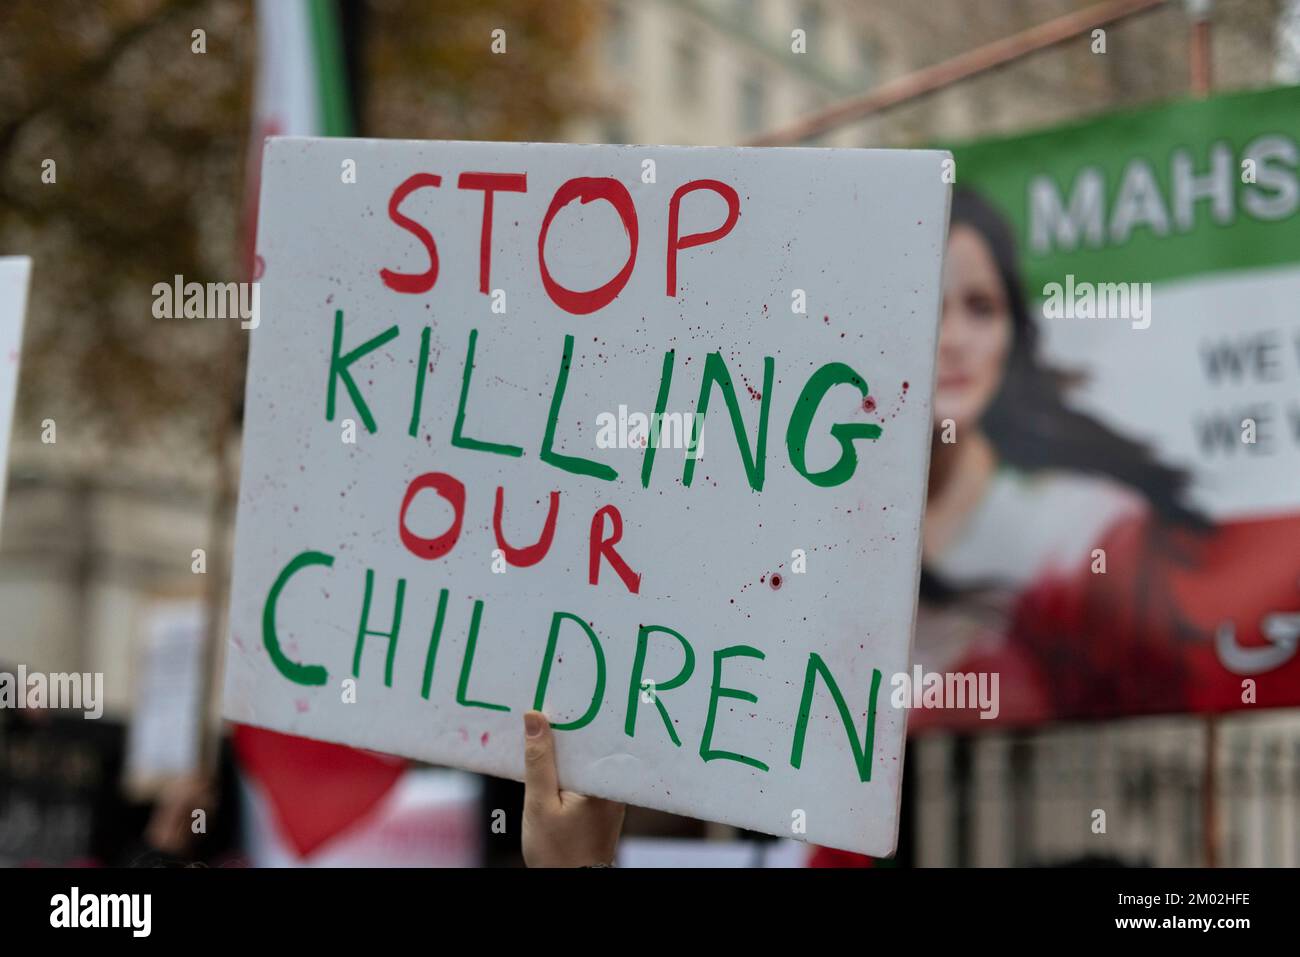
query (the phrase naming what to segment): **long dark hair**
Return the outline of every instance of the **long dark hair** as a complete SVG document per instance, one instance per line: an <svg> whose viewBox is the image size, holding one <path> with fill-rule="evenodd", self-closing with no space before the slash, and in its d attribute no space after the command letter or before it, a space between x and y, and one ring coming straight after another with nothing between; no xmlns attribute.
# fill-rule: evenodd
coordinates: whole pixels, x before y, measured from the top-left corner
<svg viewBox="0 0 1300 957"><path fill-rule="evenodd" d="M1136 490L1147 500L1156 516L1166 522L1195 529L1208 528L1207 519L1183 502L1190 479L1185 472L1159 462L1146 444L1119 435L1089 415L1068 407L1063 395L1084 377L1043 365L1038 356L1038 328L1031 318L1019 269L1015 239L1008 222L976 193L964 189L953 192L949 229L960 224L972 228L985 240L996 264L1013 322L1013 341L1002 383L980 424L1003 462L1027 473L1051 468L1105 476Z"/></svg>

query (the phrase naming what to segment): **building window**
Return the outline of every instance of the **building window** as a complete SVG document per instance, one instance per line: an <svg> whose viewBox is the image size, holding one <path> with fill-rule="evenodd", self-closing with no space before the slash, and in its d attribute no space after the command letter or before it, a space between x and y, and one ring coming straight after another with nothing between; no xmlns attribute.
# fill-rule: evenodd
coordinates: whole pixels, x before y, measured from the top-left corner
<svg viewBox="0 0 1300 957"><path fill-rule="evenodd" d="M764 126L764 87L759 74L753 73L743 79L740 88L740 124L742 132L747 134L758 132Z"/></svg>
<svg viewBox="0 0 1300 957"><path fill-rule="evenodd" d="M801 28L806 32L810 53L813 48L813 44L822 41L823 25L823 11L820 3L815 0L807 0L799 6L797 27Z"/></svg>
<svg viewBox="0 0 1300 957"><path fill-rule="evenodd" d="M874 78L877 55L877 47L872 37L865 35L860 35L857 42L857 64L858 74L863 85L867 86L871 84Z"/></svg>
<svg viewBox="0 0 1300 957"><path fill-rule="evenodd" d="M631 37L628 11L621 2L612 2L608 8L608 29L605 36L607 61L614 67L624 69L628 67L631 57Z"/></svg>
<svg viewBox="0 0 1300 957"><path fill-rule="evenodd" d="M608 117L602 125L601 135L603 143L612 144L627 144L630 140L626 123L622 117Z"/></svg>
<svg viewBox="0 0 1300 957"><path fill-rule="evenodd" d="M701 93L700 76L700 59L698 46L692 38L679 39L674 51L673 64L674 75L673 80L677 99L687 108L693 107Z"/></svg>

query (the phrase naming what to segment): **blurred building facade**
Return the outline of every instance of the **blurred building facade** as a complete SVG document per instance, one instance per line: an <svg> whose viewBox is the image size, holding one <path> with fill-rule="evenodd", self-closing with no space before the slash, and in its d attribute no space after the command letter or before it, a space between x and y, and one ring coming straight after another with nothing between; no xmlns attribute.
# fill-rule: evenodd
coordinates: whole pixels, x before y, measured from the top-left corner
<svg viewBox="0 0 1300 957"><path fill-rule="evenodd" d="M602 109L573 123L573 138L586 141L730 146L787 124L829 104L1092 4L1084 0L936 0L924 3L891 0L602 0L606 12L598 39ZM906 147L1020 131L1122 106L1132 107L1188 95L1188 19L1184 2L1177 1L1105 28L1104 53L1097 53L1090 34L877 116L829 132L806 145ZM1281 0L1215 0L1213 11L1213 65L1216 85L1228 90L1269 85L1282 62L1290 63L1295 13Z"/></svg>
<svg viewBox="0 0 1300 957"><path fill-rule="evenodd" d="M867 5L825 0L654 0L640 3L607 0L598 45L603 106L599 115L582 118L574 124L574 139L600 142L699 145L739 143L767 129L873 86L877 72L878 33L859 10ZM837 137L850 146L850 130Z"/></svg>

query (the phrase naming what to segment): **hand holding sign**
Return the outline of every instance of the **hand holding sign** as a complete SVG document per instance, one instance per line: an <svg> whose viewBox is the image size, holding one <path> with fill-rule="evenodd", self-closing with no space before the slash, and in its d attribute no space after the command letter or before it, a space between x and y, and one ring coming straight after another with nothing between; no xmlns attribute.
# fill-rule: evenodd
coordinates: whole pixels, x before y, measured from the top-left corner
<svg viewBox="0 0 1300 957"><path fill-rule="evenodd" d="M530 711L525 714L525 798L523 818L522 850L529 867L579 867L612 864L625 812L623 804L561 790L556 767L555 738L549 722L541 712Z"/></svg>

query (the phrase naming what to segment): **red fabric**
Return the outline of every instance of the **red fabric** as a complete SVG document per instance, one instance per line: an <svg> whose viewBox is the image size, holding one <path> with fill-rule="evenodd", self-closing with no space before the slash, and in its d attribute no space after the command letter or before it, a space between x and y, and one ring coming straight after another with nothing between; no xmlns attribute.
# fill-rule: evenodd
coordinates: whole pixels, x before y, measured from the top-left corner
<svg viewBox="0 0 1300 957"><path fill-rule="evenodd" d="M875 860L870 857L850 852L819 846L814 846L806 864L810 868L870 868L875 866Z"/></svg>
<svg viewBox="0 0 1300 957"><path fill-rule="evenodd" d="M1043 698L1051 703L1051 717L1062 719L1111 717L1120 715L1232 710L1260 706L1300 705L1300 654L1267 671L1245 675L1228 670L1215 648L1215 633L1225 621L1233 626L1236 644L1244 648L1268 646L1261 629L1265 617L1300 611L1300 515L1225 524L1203 534L1161 527L1145 516L1119 524L1099 545L1106 553L1106 574L1093 574L1089 561L1073 574L1046 579L1022 594L1008 632L1010 646L1030 661ZM1245 676L1256 681L1256 704L1242 701ZM1003 676L1003 695L1009 690Z"/></svg>
<svg viewBox="0 0 1300 957"><path fill-rule="evenodd" d="M233 744L241 768L253 778L267 796L281 834L301 857L309 854L365 816L387 795L407 768L407 762L335 744L286 735L245 725L234 725Z"/></svg>

